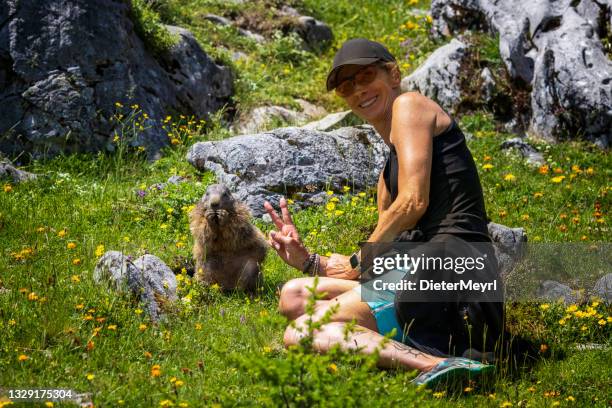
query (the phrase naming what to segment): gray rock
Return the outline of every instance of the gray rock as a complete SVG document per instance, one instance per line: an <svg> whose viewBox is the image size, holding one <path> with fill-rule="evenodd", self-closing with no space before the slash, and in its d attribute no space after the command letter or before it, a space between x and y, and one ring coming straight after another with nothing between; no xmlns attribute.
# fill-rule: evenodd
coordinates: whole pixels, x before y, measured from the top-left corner
<svg viewBox="0 0 612 408"><path fill-rule="evenodd" d="M462 62L466 56L466 45L458 40L454 39L449 43L439 48L431 54L429 58L411 74L403 79L401 83L401 87L403 91L412 91L416 90L432 99L442 106L444 109L454 113L461 99L461 95L459 83L459 73Z"/></svg>
<svg viewBox="0 0 612 408"><path fill-rule="evenodd" d="M177 185L183 182L187 181L188 180L184 177L178 175L174 175L170 177L169 177L166 183L167 184L172 184Z"/></svg>
<svg viewBox="0 0 612 408"><path fill-rule="evenodd" d="M437 35L453 35L465 29L482 29L494 34L500 34L500 53L511 77L530 85L532 114L529 125L529 132L549 140L555 140L580 134L591 140L597 140L604 136L609 136L612 128L612 62L604 52L599 34L607 31L603 17L611 15L612 7L611 2L561 0L552 2L548 0L529 1L525 0L504 1L486 0L433 0L431 6L434 30Z"/></svg>
<svg viewBox="0 0 612 408"><path fill-rule="evenodd" d="M203 17L203 18L215 24L225 26L230 26L233 24L232 21L224 17L218 15L212 14L208 14Z"/></svg>
<svg viewBox="0 0 612 408"><path fill-rule="evenodd" d="M238 28L238 33L243 36L249 38L254 41L258 43L264 43L266 38L262 35L243 28Z"/></svg>
<svg viewBox="0 0 612 408"><path fill-rule="evenodd" d="M332 113L316 121L307 123L307 124L302 126L302 128L310 130L325 131L329 131L343 127L355 125L364 123L363 121L355 115L350 110L346 111Z"/></svg>
<svg viewBox="0 0 612 408"><path fill-rule="evenodd" d="M525 249L525 244L527 241L527 237L523 228L511 228L497 223L489 222L487 226L489 234L494 244L495 253L497 257L500 270L500 275L506 278L518 261L523 257Z"/></svg>
<svg viewBox="0 0 612 408"><path fill-rule="evenodd" d="M145 304L152 319L157 320L161 317L164 307L164 303L173 303L177 298L176 292L177 286L176 277L170 268L160 259L153 255L148 254L140 257L134 261L134 265L141 271L141 276L140 280L141 286L140 300Z"/></svg>
<svg viewBox="0 0 612 408"><path fill-rule="evenodd" d="M492 101L496 87L496 83L492 73L491 73L490 69L485 67L481 72L480 76L482 80L482 95L484 102L489 103Z"/></svg>
<svg viewBox="0 0 612 408"><path fill-rule="evenodd" d="M36 174L28 172L15 168L13 164L7 159L0 158L0 180L5 179L11 179L14 183L18 183L35 179L38 177Z"/></svg>
<svg viewBox="0 0 612 408"><path fill-rule="evenodd" d="M110 288L119 292L129 292L136 296L145 306L148 313L152 320L157 321L162 317L164 307L177 299L176 290L177 286L175 274L157 257L152 255L144 255L132 262L130 257L118 251L107 251L97 263L93 275L94 281L99 284L108 284Z"/></svg>
<svg viewBox="0 0 612 408"><path fill-rule="evenodd" d="M536 150L536 149L520 138L514 138L504 141L501 145L502 150L514 149L518 150L522 157L526 159L527 163L536 166L540 166L545 164L546 162L542 154Z"/></svg>
<svg viewBox="0 0 612 408"><path fill-rule="evenodd" d="M324 116L328 113L325 108L313 104L305 100L297 98L299 99L294 100L299 104L301 109L301 113L309 119L319 118Z"/></svg>
<svg viewBox="0 0 612 408"><path fill-rule="evenodd" d="M131 291L137 294L140 286L139 284L141 271L135 266L129 257L118 251L107 251L98 261L94 269L93 278L95 282L99 284L108 283L111 289L121 292Z"/></svg>
<svg viewBox="0 0 612 408"><path fill-rule="evenodd" d="M612 273L609 273L598 280L595 284L593 290L593 295L601 299L608 304L612 304Z"/></svg>
<svg viewBox="0 0 612 408"><path fill-rule="evenodd" d="M297 204L304 207L313 204L309 199L325 188L340 189L345 185L350 185L359 190L376 185L378 176L386 160L387 148L371 126L364 126L343 128L330 132L320 132L297 128L281 128L265 133L239 136L220 141L203 142L194 144L187 153L187 161L199 170L209 170L214 172L219 183L226 184L238 199L248 205L257 218L264 213L263 202L267 200L277 204L281 196L290 196L298 192L303 192L302 196L295 200Z"/></svg>
<svg viewBox="0 0 612 408"><path fill-rule="evenodd" d="M215 24L222 26L235 26L234 22L224 17L218 15L212 14L206 14L203 18ZM240 35L250 38L256 42L261 43L265 42L265 38L261 35L242 28L236 26L236 29Z"/></svg>
<svg viewBox="0 0 612 408"><path fill-rule="evenodd" d="M279 16L284 16L291 17L294 25L293 30L301 37L304 42L305 47L309 50L317 52L325 49L330 45L333 40L333 33L330 27L324 23L312 17L301 15L299 11L294 8L284 5L279 11Z"/></svg>
<svg viewBox="0 0 612 408"><path fill-rule="evenodd" d="M303 100L299 99L297 100L303 110L298 111L280 106L264 106L255 108L247 114L241 116L237 123L231 129L237 134L252 134L267 130L269 127L277 125L281 122L287 125L296 125L307 121L325 114L327 112L323 109Z"/></svg>
<svg viewBox="0 0 612 408"><path fill-rule="evenodd" d="M296 31L304 41L304 42L308 49L317 52L325 49L330 45L333 40L333 33L330 27L324 23L309 16L302 16L297 19Z"/></svg>
<svg viewBox="0 0 612 408"><path fill-rule="evenodd" d="M233 51L231 55L232 62L233 61L237 61L239 60L248 58L247 54L244 53L240 51Z"/></svg>
<svg viewBox="0 0 612 408"><path fill-rule="evenodd" d="M542 299L547 301L554 302L561 300L566 304L578 303L579 297L576 291L574 291L568 286L555 281L547 280L542 282L538 290L538 297Z"/></svg>
<svg viewBox="0 0 612 408"><path fill-rule="evenodd" d="M232 79L230 70L217 65L206 55L188 32L171 26L169 30L177 35L178 44L162 56L154 56L137 35L130 17L130 3L105 0L94 2L79 0L67 3L60 0L36 1L0 0L0 124L0 135L8 135L0 140L0 150L12 156L26 151L35 158L79 151L96 151L113 148L112 139L116 123L109 120L117 111L114 102L121 102L127 107L136 103L150 118L144 121L145 130L129 141L131 145L145 146L151 155L169 142L160 122L169 110L204 118L226 104L232 93Z"/></svg>

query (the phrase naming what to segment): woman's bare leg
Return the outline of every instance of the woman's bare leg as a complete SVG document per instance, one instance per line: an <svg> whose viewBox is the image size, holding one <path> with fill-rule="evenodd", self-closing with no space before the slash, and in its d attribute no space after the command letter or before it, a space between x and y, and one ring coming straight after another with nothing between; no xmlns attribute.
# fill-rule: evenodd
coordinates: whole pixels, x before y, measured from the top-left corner
<svg viewBox="0 0 612 408"><path fill-rule="evenodd" d="M314 287L314 278L310 277L292 279L287 282L281 290L279 302L279 312L289 319L293 320L304 314L304 310L311 293L308 289ZM332 299L346 292L359 285L359 282L348 280L323 277L318 277L317 294L325 293L324 300L316 302L318 306L325 304L327 300Z"/></svg>
<svg viewBox="0 0 612 408"><path fill-rule="evenodd" d="M361 295L354 291L349 291L320 305L316 304L316 311L312 317L313 321L318 321L333 305L338 305L331 322L324 325L314 333L314 346L316 350L323 353L329 350L333 345L338 345L345 350L357 350L368 355L374 353L384 339L384 335L378 334L376 322L367 303L361 301ZM378 366L392 368L417 369L421 371L428 371L444 359L427 354L397 341L389 340L379 352ZM295 327L290 326L285 330L284 341L286 346L297 344L306 334L306 323L310 316L302 315L295 322ZM352 331L346 338L346 324L353 321L357 322Z"/></svg>

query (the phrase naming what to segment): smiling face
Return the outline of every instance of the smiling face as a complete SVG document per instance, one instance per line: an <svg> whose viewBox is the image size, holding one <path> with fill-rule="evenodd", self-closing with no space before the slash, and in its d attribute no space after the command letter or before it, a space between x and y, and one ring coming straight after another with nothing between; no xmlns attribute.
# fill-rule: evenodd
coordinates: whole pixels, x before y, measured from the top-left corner
<svg viewBox="0 0 612 408"><path fill-rule="evenodd" d="M353 92L346 96L339 94L346 102L352 111L358 116L371 124L385 120L386 117L390 117L393 101L400 93L400 85L401 77L398 70L394 64L384 65L376 64L366 66L358 65L347 65L343 67L337 75L337 83L341 86L343 81L348 80L354 82ZM366 71L374 69L377 70L372 81L366 84L359 82L359 76L365 76L368 80L372 78ZM357 73L357 80L354 79Z"/></svg>

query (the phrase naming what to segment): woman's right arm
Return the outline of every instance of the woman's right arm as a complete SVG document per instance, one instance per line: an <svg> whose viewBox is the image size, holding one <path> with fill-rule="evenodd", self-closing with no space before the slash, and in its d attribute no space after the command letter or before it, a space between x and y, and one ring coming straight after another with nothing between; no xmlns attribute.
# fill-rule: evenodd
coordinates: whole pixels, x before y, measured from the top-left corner
<svg viewBox="0 0 612 408"><path fill-rule="evenodd" d="M378 182L377 191L377 206L379 216L383 212L390 206L391 202L391 197L389 192L384 181L383 172L381 171Z"/></svg>

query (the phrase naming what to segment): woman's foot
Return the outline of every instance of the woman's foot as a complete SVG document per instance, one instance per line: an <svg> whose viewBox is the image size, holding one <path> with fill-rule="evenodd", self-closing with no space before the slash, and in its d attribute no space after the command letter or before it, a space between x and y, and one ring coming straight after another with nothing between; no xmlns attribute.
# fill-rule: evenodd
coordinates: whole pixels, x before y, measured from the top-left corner
<svg viewBox="0 0 612 408"><path fill-rule="evenodd" d="M423 385L428 388L434 388L440 385L447 384L466 383L469 381L480 381L482 378L491 376L495 371L495 366L481 363L476 361L461 357L452 357L444 360L435 366L431 370L421 372L412 382L418 386Z"/></svg>

